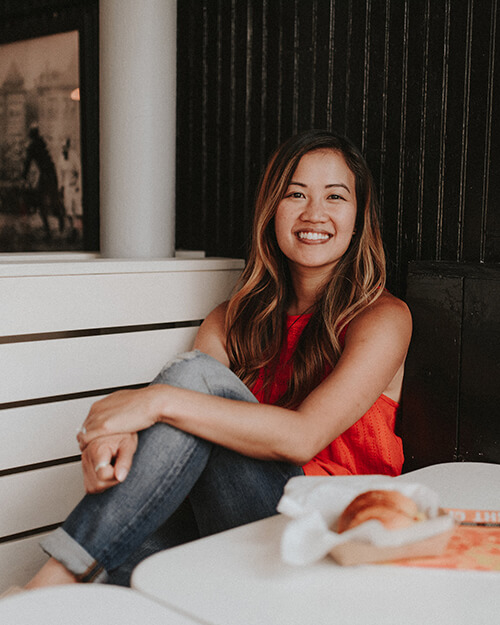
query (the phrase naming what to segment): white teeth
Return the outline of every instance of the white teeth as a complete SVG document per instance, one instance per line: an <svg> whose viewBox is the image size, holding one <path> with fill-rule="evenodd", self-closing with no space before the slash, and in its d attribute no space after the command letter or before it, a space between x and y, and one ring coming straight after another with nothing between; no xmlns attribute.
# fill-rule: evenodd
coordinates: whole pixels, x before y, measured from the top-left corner
<svg viewBox="0 0 500 625"><path fill-rule="evenodd" d="M324 233L314 232L298 232L298 237L303 240L312 240L310 241L319 240L325 240L329 239L329 235Z"/></svg>

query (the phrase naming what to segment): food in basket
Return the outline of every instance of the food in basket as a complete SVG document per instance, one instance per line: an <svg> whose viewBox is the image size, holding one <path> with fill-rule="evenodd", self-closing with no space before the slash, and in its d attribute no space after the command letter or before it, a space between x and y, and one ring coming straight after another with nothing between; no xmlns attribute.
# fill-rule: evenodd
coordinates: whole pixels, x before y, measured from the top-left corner
<svg viewBox="0 0 500 625"><path fill-rule="evenodd" d="M397 529L407 527L426 518L424 514L419 511L416 503L410 498L398 491L390 490L372 490L360 494L347 506L340 516L337 522L336 531L340 533L353 528L369 520L379 520L387 529Z"/></svg>

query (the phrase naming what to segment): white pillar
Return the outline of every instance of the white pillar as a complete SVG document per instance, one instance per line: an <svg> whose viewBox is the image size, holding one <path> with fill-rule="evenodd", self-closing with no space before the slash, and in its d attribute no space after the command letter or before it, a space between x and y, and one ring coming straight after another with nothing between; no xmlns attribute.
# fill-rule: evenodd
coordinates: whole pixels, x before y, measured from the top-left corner
<svg viewBox="0 0 500 625"><path fill-rule="evenodd" d="M101 252L104 257L121 258L157 258L173 256L175 247L175 174L176 44L176 0L100 0L100 206Z"/></svg>

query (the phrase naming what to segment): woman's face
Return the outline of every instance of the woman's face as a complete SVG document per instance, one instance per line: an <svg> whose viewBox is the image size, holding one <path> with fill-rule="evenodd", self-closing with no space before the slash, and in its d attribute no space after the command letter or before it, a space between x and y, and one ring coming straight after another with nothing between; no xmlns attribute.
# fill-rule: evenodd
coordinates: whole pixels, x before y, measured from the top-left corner
<svg viewBox="0 0 500 625"><path fill-rule="evenodd" d="M320 149L306 154L301 158L283 198L278 206L275 217L275 231L278 244L282 252L288 258L291 271L301 268L330 270L346 252L350 244L356 220L355 176L346 163L341 153L328 149Z"/></svg>

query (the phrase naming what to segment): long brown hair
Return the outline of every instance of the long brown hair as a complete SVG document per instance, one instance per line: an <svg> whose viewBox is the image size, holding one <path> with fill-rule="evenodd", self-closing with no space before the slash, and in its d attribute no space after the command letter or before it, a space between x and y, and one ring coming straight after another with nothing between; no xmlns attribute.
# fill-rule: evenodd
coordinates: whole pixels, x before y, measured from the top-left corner
<svg viewBox="0 0 500 625"><path fill-rule="evenodd" d="M378 218L378 205L372 177L366 162L358 150L347 138L327 131L310 130L294 136L281 145L271 158L260 183L256 203L250 253L237 290L229 302L226 316L227 348L231 369L250 387L256 382L260 368L276 363L285 335L285 316L293 292L287 260L278 246L274 228L274 218L278 205L283 198L300 159L307 153L320 149L329 149L341 154L354 175L357 210L355 232L348 250L337 263L318 297L314 312L300 338L293 356L292 375L287 392L278 401L279 406L296 407L322 379L328 367L333 367L341 354L340 335L344 327L360 312L382 293L386 278L385 259Z"/></svg>

